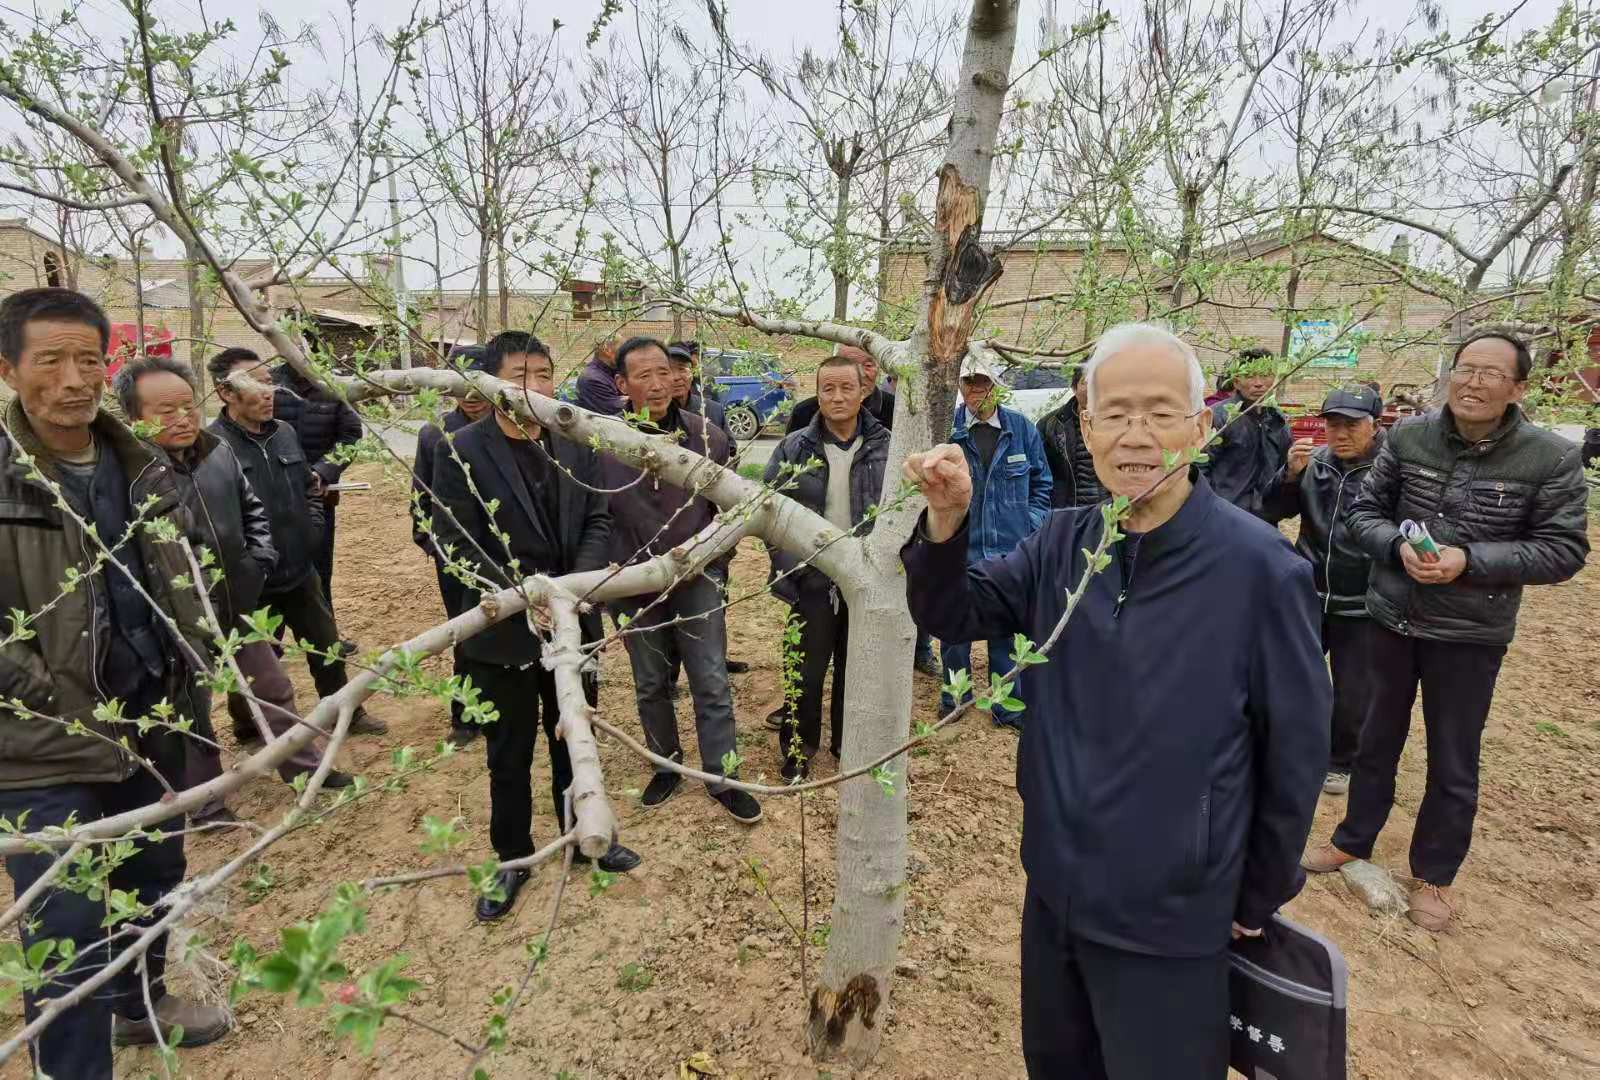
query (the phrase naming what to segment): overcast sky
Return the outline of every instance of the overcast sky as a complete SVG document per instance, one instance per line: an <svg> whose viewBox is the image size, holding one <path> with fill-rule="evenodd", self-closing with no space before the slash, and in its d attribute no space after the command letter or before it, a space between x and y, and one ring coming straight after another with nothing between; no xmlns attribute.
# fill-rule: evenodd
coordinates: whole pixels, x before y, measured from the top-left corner
<svg viewBox="0 0 1600 1080"><path fill-rule="evenodd" d="M282 27L312 27L324 43L325 62L301 52L289 73L290 86L307 91L330 77L351 19L345 4L318 0L272 0L271 5L211 2L203 5L204 16L233 18L240 28L220 49L238 60L249 56L262 36L261 11L267 11ZM807 45L826 53L836 46L839 0L728 0L733 37L782 62ZM752 276L770 276L789 259L788 245L772 223L762 221L748 189L738 187L726 197L731 209L745 209L748 218L739 227L738 247ZM531 0L524 6L536 28L557 17L565 25L560 32L566 57L581 63L587 51L584 41L602 0ZM1040 23L1051 8L1062 25L1085 17L1085 4L1024 0L1016 68L1036 58ZM1399 32L1412 13L1407 0L1352 0L1349 18L1351 30L1365 23ZM117 0L84 0L79 14L88 29L110 40L127 34L131 23ZM356 24L363 28L393 29L405 21L413 9L393 0L357 0ZM1480 0L1441 0L1448 25L1459 32L1484 14L1509 7ZM153 0L158 16L187 29L199 26L202 19L202 0ZM445 235L446 263L465 268L473 264L475 244L462 229L459 237ZM1529 0L1516 15L1513 27L1527 27L1549 21L1559 0ZM696 37L709 37L703 0L680 0L683 23ZM433 237L418 236L407 248L411 256L432 263ZM432 287L432 273L414 265L407 277L413 290ZM1110 10L1133 22L1139 9L1138 0L1114 0ZM5 19L22 17L25 0L0 0ZM626 13L617 15L607 34L631 33L631 17ZM965 0L929 0L942 9L955 12L967 9ZM754 86L747 91L752 101L765 106L765 93ZM413 199L402 194L403 211L409 215L418 209ZM448 284L462 288L471 283L459 273ZM763 200L774 204L779 196L769 193ZM14 127L14 115L0 122ZM525 278L523 284L548 285ZM55 10L42 3L38 10Z"/></svg>

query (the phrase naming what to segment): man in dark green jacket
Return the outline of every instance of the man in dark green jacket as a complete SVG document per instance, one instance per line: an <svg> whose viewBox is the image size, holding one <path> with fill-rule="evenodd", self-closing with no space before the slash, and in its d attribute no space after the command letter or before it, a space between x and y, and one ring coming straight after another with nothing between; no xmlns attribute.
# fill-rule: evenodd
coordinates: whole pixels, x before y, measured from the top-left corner
<svg viewBox="0 0 1600 1080"><path fill-rule="evenodd" d="M18 292L0 304L0 377L14 393L0 432L0 609L30 613L29 636L9 635L0 647L0 782L0 816L29 831L96 820L158 802L168 786L181 786L184 750L178 734L160 726L144 731L95 716L97 708L117 702L128 720L148 715L163 700L183 711L193 711L193 681L208 641L198 595L173 583L189 571L181 547L159 536L156 527L184 525L169 466L98 405L105 388L106 315L89 299L69 290L49 288ZM145 957L154 1017L149 1016L137 964L127 967L108 988L65 1011L32 1043L38 1072L78 1080L110 1080L113 1043L151 1043L158 1023L166 1040L182 1025L182 1046L202 1045L227 1033L227 1010L185 1002L164 991L165 937ZM47 963L56 970L49 996L59 996L87 979L109 959L108 932L106 901L69 888L48 888L39 896L22 930L23 946L56 941ZM142 909L133 926L154 922L156 904L185 877L181 816L154 826L168 834L159 842L140 841L134 854L110 871L109 887L134 895ZM5 866L19 897L53 865L54 852L8 856ZM24 1006L30 1021L39 1013L39 995L27 993ZM60 961L66 941L75 946L75 962ZM89 536L88 524L111 549L109 554Z"/></svg>
<svg viewBox="0 0 1600 1080"><path fill-rule="evenodd" d="M1392 808L1398 767L1420 682L1428 754L1427 783L1410 845L1410 867L1419 884L1411 896L1410 919L1427 930L1443 931L1456 911L1452 885L1469 848L1477 801L1481 738L1501 664L1514 631L1523 585L1563 582L1581 570L1589 548L1579 446L1526 420L1520 407L1533 361L1525 343L1503 333L1485 333L1459 346L1449 374L1448 403L1439 411L1393 427L1349 516L1349 528L1374 562L1366 603L1372 625L1367 657L1372 687L1345 818L1328 843L1306 854L1302 864L1311 872L1330 872L1350 861L1368 858ZM1426 526L1439 549L1422 555L1402 538L1400 526L1407 521Z"/></svg>

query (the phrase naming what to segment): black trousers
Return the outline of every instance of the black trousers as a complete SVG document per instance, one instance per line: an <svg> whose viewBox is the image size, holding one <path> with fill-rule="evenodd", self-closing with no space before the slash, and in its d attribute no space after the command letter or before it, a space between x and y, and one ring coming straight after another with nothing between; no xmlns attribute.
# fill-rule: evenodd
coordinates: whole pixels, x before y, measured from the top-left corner
<svg viewBox="0 0 1600 1080"><path fill-rule="evenodd" d="M461 582L445 573L442 564L436 560L435 565L437 579L446 614L459 613L464 600L465 588ZM472 728L472 725L463 723L463 705L458 701L452 700L450 708L450 723L452 729ZM453 651L453 675L462 676L466 674L465 662L458 645Z"/></svg>
<svg viewBox="0 0 1600 1080"><path fill-rule="evenodd" d="M1228 967L1227 951L1200 958L1175 958L1128 952L1092 942L1069 931L1065 918L1048 905L1029 887L1024 904L1021 937L1022 1048L1030 1080L1221 1080L1229 1074Z"/></svg>
<svg viewBox="0 0 1600 1080"><path fill-rule="evenodd" d="M490 839L498 857L503 861L530 855L537 849L532 839L532 795L531 774L536 738L541 722L547 737L551 768L551 792L560 831L566 831L565 795L572 782L572 768L567 746L555 736L559 715L553 674L536 665L521 669L482 663L469 658L463 660L464 673L500 713L496 721L483 727L490 778Z"/></svg>
<svg viewBox="0 0 1600 1080"><path fill-rule="evenodd" d="M1506 646L1438 641L1401 635L1369 620L1367 658L1372 685L1345 817L1333 836L1333 844L1342 852L1368 859L1393 805L1398 763L1410 730L1412 711L1420 685L1427 750L1426 786L1409 850L1412 876L1440 887L1452 884L1470 846L1477 803L1481 738Z"/></svg>
<svg viewBox="0 0 1600 1080"><path fill-rule="evenodd" d="M337 503L324 500L324 526L319 546L314 555L314 564L320 579L320 586L322 593L330 608L332 604L331 581L334 563L336 519L336 509Z"/></svg>
<svg viewBox="0 0 1600 1080"><path fill-rule="evenodd" d="M830 707L830 750L837 755L841 746L848 643L848 610L841 597L836 612L829 596L833 589L803 591L792 609L801 622L801 650L800 693L792 719L785 719L780 728L781 751L788 754L796 733L807 759L815 754L820 745L823 687L830 663L834 669Z"/></svg>
<svg viewBox="0 0 1600 1080"><path fill-rule="evenodd" d="M1368 705L1372 683L1366 652L1370 639L1368 628L1370 620L1366 618L1326 615L1322 625L1322 640L1325 652L1329 658L1334 693L1329 771L1352 772L1356 758L1360 733Z"/></svg>
<svg viewBox="0 0 1600 1080"><path fill-rule="evenodd" d="M260 602L284 618L285 625L302 645L313 647L326 655L338 658L330 660L318 655L308 655L306 660L320 699L342 690L346 683L346 673L339 646L340 637L331 605L326 597L320 575L314 571L295 587L285 591L264 593Z"/></svg>
<svg viewBox="0 0 1600 1080"><path fill-rule="evenodd" d="M142 980L136 961L84 1002L65 1012L39 1036L34 1052L35 1069L44 1074L76 1080L112 1080L111 1014L137 1018L145 1016ZM107 912L105 898L92 900L80 893L52 887L41 894L21 927L22 946L26 950L36 941L69 939L77 946L76 962L57 975L43 994L24 993L26 1020L36 1019L43 1000L63 995L100 970L141 928L157 921L160 912L108 930L100 926ZM165 793L157 780L142 768L119 783L69 784L0 792L0 814L14 822L25 811L27 831L64 825L71 816L80 825L156 802ZM153 905L182 881L186 868L181 815L149 827L168 833L161 842L136 841L136 853L110 872L110 887L134 893L141 904ZM180 735L152 730L141 741L141 749L174 788L182 785L185 755ZM5 857L5 866L17 896L23 893L53 864L54 855L30 853ZM166 935L162 935L146 953L152 1002L165 994ZM126 714L132 716L149 709L130 706ZM119 935L114 946L105 945L107 934ZM60 956L53 952L46 965L53 968Z"/></svg>

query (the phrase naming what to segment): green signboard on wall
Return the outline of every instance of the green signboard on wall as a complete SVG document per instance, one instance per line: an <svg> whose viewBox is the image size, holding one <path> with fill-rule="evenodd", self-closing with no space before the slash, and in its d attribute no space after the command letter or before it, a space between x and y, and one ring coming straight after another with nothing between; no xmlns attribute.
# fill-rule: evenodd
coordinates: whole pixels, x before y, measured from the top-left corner
<svg viewBox="0 0 1600 1080"><path fill-rule="evenodd" d="M1302 320L1291 329L1289 355L1292 362L1298 363L1309 353L1314 353L1307 366L1311 368L1353 369L1358 366L1359 347L1363 333L1359 326L1350 327L1342 332L1340 326L1331 320Z"/></svg>

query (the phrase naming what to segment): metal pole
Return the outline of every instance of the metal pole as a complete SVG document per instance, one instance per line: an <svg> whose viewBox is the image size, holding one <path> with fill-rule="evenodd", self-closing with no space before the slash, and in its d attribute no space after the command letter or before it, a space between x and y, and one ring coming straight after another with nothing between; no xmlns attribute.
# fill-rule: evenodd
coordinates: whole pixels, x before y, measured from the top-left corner
<svg viewBox="0 0 1600 1080"><path fill-rule="evenodd" d="M391 220L391 266L392 284L395 295L396 313L399 326L399 361L401 369L409 369L412 365L410 333L408 318L409 298L406 286L403 263L399 205L395 165L392 156L385 156L388 167L388 185Z"/></svg>

